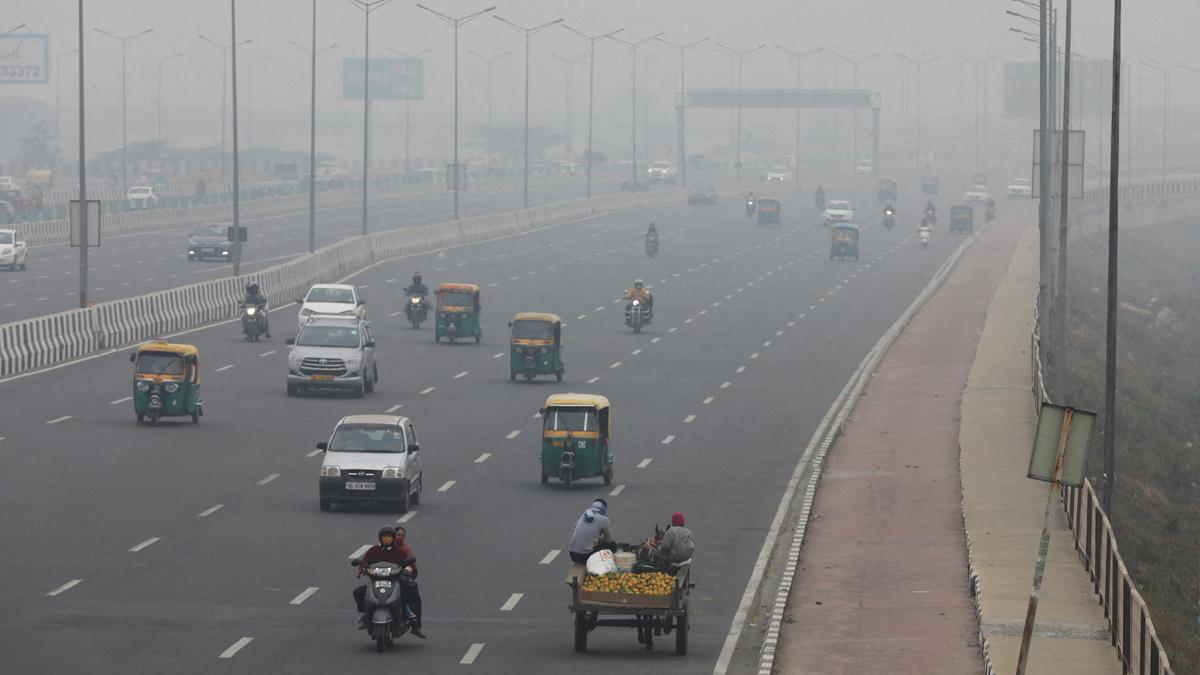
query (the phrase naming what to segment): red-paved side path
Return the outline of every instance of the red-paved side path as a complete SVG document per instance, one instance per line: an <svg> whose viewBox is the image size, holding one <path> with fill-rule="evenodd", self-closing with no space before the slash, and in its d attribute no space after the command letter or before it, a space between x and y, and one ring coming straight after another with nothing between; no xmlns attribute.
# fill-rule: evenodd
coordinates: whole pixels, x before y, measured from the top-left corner
<svg viewBox="0 0 1200 675"><path fill-rule="evenodd" d="M948 673L958 675L982 671L974 606L968 592L959 475L959 403L991 299L1005 271L1026 219L1016 215L994 222L965 253L940 289L919 311L881 361L842 434L828 453L790 598L774 669L775 673Z"/></svg>

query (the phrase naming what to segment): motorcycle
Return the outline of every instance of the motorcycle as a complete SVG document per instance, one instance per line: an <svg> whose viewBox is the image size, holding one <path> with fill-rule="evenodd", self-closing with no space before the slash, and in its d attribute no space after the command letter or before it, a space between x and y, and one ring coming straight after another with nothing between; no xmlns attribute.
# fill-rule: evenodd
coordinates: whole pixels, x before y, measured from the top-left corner
<svg viewBox="0 0 1200 675"><path fill-rule="evenodd" d="M749 217L754 215L756 211L756 202L752 199L748 199L746 202L746 215Z"/></svg>
<svg viewBox="0 0 1200 675"><path fill-rule="evenodd" d="M651 322L651 316L647 308L641 300L633 299L627 306L625 320L626 325L632 328L635 334L640 333L643 327Z"/></svg>
<svg viewBox="0 0 1200 675"><path fill-rule="evenodd" d="M883 223L885 227L889 231L893 229L895 222L894 211L891 209L887 209L885 212Z"/></svg>
<svg viewBox="0 0 1200 675"><path fill-rule="evenodd" d="M414 329L419 329L422 322L426 320L428 311L428 305L424 297L419 295L411 295L405 309L406 318L411 324Z"/></svg>
<svg viewBox="0 0 1200 675"><path fill-rule="evenodd" d="M393 641L408 632L415 626L416 618L401 602L404 588L416 585L409 567L416 560L408 559L402 565L390 562L378 562L359 572L359 576L366 574L369 580L364 600L367 618L366 629L369 638L376 642L377 652L383 652L392 646ZM355 567L360 567L361 559L351 559L350 564Z"/></svg>
<svg viewBox="0 0 1200 675"><path fill-rule="evenodd" d="M825 208L825 197L823 192L819 191L814 193L815 206L818 211L823 211Z"/></svg>
<svg viewBox="0 0 1200 675"><path fill-rule="evenodd" d="M655 257L659 247L659 240L655 237L647 237L645 241L645 251L649 258Z"/></svg>
<svg viewBox="0 0 1200 675"><path fill-rule="evenodd" d="M922 228L919 233L921 244L923 248L927 248L931 237L930 230L927 228Z"/></svg>
<svg viewBox="0 0 1200 675"><path fill-rule="evenodd" d="M238 306L242 311L242 324L245 337L248 341L257 342L266 331L266 304L249 305L242 303Z"/></svg>
<svg viewBox="0 0 1200 675"><path fill-rule="evenodd" d="M937 225L937 215L936 210L927 209L925 212L925 216L928 223L931 227Z"/></svg>

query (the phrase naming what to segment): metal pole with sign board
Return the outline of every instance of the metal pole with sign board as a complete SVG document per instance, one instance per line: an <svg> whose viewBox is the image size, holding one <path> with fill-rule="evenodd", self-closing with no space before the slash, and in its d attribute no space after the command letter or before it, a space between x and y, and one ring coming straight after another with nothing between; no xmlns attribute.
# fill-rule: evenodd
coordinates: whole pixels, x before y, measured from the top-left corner
<svg viewBox="0 0 1200 675"><path fill-rule="evenodd" d="M69 206L70 246L80 248L80 294L81 302L80 307L87 307L88 272L87 255L88 247L100 247L100 200L86 200L87 206L86 210L81 211L79 200L71 200Z"/></svg>
<svg viewBox="0 0 1200 675"><path fill-rule="evenodd" d="M1029 599L1016 670L1017 675L1024 675L1028 660L1030 646L1043 580L1050 539L1050 531L1054 499L1061 485L1081 486L1088 445L1096 417L1096 413L1043 402L1040 411L1034 445L1029 464L1028 478L1050 482L1035 568L1033 585Z"/></svg>

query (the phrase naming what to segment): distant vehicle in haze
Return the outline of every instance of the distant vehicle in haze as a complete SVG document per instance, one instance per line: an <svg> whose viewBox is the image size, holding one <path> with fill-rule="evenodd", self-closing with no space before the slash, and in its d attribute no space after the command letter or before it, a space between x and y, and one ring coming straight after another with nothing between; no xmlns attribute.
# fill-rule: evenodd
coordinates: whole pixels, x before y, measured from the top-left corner
<svg viewBox="0 0 1200 675"><path fill-rule="evenodd" d="M130 209L144 209L156 207L158 203L159 199L153 187L148 185L130 187L126 196L128 203Z"/></svg>
<svg viewBox="0 0 1200 675"><path fill-rule="evenodd" d="M1031 179L1023 178L1015 178L1007 185L1007 196L1011 198L1030 198L1032 194L1032 190Z"/></svg>
<svg viewBox="0 0 1200 675"><path fill-rule="evenodd" d="M968 203L982 203L987 201L990 195L989 188L985 185L979 184L975 184L969 186L964 193L963 200Z"/></svg>
<svg viewBox="0 0 1200 675"><path fill-rule="evenodd" d="M19 187L14 177L10 176L0 176L0 190L19 190Z"/></svg>
<svg viewBox="0 0 1200 675"><path fill-rule="evenodd" d="M650 163L646 173L648 181L655 182L674 183L676 179L676 171L672 164L668 161L658 160Z"/></svg>
<svg viewBox="0 0 1200 675"><path fill-rule="evenodd" d="M791 172L786 166L774 166L766 174L766 181L783 183L789 181L791 178Z"/></svg>
<svg viewBox="0 0 1200 675"><path fill-rule="evenodd" d="M200 260L214 258L224 260L230 260L233 243L228 241L228 225L221 223L206 223L199 226L190 233L188 244L188 260Z"/></svg>
<svg viewBox="0 0 1200 675"><path fill-rule="evenodd" d="M844 200L831 200L826 203L826 207L823 212L823 220L826 225L836 222L853 222L854 218L854 210L851 202Z"/></svg>
<svg viewBox="0 0 1200 675"><path fill-rule="evenodd" d="M872 174L874 171L873 161L869 159L862 159L857 162L856 167L856 173L863 175Z"/></svg>
<svg viewBox="0 0 1200 675"><path fill-rule="evenodd" d="M314 284L304 298L296 302L301 305L297 322L303 325L308 317L317 314L340 315L355 315L361 318L365 316L365 300L358 292L355 286L347 284Z"/></svg>
<svg viewBox="0 0 1200 675"><path fill-rule="evenodd" d="M693 188L689 191L688 200L688 205L697 204L716 205L717 201L717 193L715 187L711 185L706 185L697 188Z"/></svg>
<svg viewBox="0 0 1200 675"><path fill-rule="evenodd" d="M27 257L28 251L25 241L21 240L16 230L12 229L0 229L0 266L7 265L10 272L18 269L25 270L27 266Z"/></svg>

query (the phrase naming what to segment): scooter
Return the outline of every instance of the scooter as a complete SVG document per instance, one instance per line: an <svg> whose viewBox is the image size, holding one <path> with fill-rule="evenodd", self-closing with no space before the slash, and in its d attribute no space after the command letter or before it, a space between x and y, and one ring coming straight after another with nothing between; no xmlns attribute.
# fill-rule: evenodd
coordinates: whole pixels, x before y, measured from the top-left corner
<svg viewBox="0 0 1200 675"><path fill-rule="evenodd" d="M923 248L927 248L931 237L930 230L927 228L922 228L919 233L921 244Z"/></svg>
<svg viewBox="0 0 1200 675"><path fill-rule="evenodd" d="M653 238L647 237L645 241L645 251L648 257L653 258L658 251L659 246L659 242L657 238Z"/></svg>
<svg viewBox="0 0 1200 675"><path fill-rule="evenodd" d="M888 208L885 212L883 223L885 227L888 231L892 230L895 224L894 210Z"/></svg>
<svg viewBox="0 0 1200 675"><path fill-rule="evenodd" d="M364 600L367 619L366 630L370 639L376 642L377 652L383 652L390 648L394 640L409 632L415 624L416 619L406 607L402 606L402 589L406 586L414 586L417 582L412 578L409 566L416 560L408 558L403 565L390 562L378 562L371 565L365 571L360 571L359 577L365 573L369 580ZM353 559L349 562L355 567L360 567L361 559Z"/></svg>
<svg viewBox="0 0 1200 675"><path fill-rule="evenodd" d="M242 322L245 339L252 342L257 342L266 331L266 317L265 319L266 306L262 304L254 305L248 305L242 302L239 306L242 311Z"/></svg>

